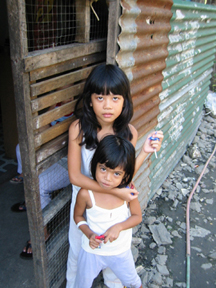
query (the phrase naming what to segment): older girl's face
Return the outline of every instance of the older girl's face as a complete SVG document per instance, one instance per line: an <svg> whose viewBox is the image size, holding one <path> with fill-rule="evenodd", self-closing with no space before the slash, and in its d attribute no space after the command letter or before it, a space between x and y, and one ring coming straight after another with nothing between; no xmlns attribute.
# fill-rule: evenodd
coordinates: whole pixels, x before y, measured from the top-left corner
<svg viewBox="0 0 216 288"><path fill-rule="evenodd" d="M114 95L111 93L108 95L101 95L93 93L91 96L91 105L93 109L97 119L100 124L102 125L106 123L112 123L119 117L122 112L123 107L124 103L124 99L123 96L119 95Z"/></svg>

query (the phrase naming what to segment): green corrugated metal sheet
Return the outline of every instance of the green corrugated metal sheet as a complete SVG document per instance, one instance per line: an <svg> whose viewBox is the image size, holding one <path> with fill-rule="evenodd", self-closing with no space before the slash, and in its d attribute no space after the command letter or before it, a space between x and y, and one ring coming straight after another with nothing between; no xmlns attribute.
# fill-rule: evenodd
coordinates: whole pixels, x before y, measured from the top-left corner
<svg viewBox="0 0 216 288"><path fill-rule="evenodd" d="M151 192L149 196L151 198L159 187L176 165L184 153L188 144L190 144L194 137L201 121L203 104L208 92L209 88L214 58L215 58L216 36L216 7L192 2L178 1L175 0L171 10L173 14L171 21L171 30L169 34L168 56L166 62L166 69L163 71L164 79L162 83L163 90L160 94L161 103L159 104L160 111L157 128L163 130L165 135L161 151L159 153L159 158L155 159L152 155L152 163L150 166Z"/></svg>

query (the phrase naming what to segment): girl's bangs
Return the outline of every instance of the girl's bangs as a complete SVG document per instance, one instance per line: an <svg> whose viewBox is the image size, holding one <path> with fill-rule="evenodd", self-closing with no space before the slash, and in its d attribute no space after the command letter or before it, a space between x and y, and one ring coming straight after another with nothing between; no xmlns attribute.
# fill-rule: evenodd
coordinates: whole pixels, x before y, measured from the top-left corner
<svg viewBox="0 0 216 288"><path fill-rule="evenodd" d="M113 75L112 77L106 73L105 74L107 75L100 75L99 79L93 84L95 84L93 88L92 86L92 93L95 93L99 95L108 95L111 93L114 95L120 95L124 97L125 99L125 90L122 84L123 83L117 80L119 79L113 79Z"/></svg>
<svg viewBox="0 0 216 288"><path fill-rule="evenodd" d="M106 164L105 165L105 166L111 169L114 169L119 166L120 167L125 171L126 165L126 160L122 154L123 153L121 153L117 155L117 153L109 153L111 154L107 155L106 159L101 159L103 160L99 162ZM110 160L107 160L108 159Z"/></svg>

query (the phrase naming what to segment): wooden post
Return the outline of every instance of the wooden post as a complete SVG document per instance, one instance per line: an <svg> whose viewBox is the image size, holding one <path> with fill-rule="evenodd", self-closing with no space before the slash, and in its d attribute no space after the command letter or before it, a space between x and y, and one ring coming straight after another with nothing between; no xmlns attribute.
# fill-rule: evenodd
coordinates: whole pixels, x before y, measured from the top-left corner
<svg viewBox="0 0 216 288"><path fill-rule="evenodd" d="M110 0L109 3L109 7L108 26L107 45L107 63L110 64L116 64L115 58L118 50L117 39L119 32L120 31L118 23L120 15L120 0Z"/></svg>
<svg viewBox="0 0 216 288"><path fill-rule="evenodd" d="M90 4L89 0L76 0L75 4L76 6L76 39L74 39L78 42L85 43L89 42L90 36Z"/></svg>
<svg viewBox="0 0 216 288"><path fill-rule="evenodd" d="M30 101L29 73L24 73L24 57L28 54L27 47L27 43L25 9L25 0L7 0L7 4L9 27L10 42L11 58L15 96L17 122L19 139L24 177L24 188L30 234L33 250L34 258L33 256L34 266L36 287L44 288L48 288L47 263L44 236L43 221L40 201L39 184L38 175L36 171L36 166L34 142L32 123L32 117Z"/></svg>

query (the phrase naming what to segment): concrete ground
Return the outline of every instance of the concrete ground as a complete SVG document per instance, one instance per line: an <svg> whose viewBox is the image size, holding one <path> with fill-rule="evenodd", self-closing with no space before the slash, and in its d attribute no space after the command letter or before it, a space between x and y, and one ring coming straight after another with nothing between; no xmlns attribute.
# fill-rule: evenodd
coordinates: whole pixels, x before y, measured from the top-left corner
<svg viewBox="0 0 216 288"><path fill-rule="evenodd" d="M19 256L26 242L29 238L27 216L26 212L16 213L11 211L11 206L16 203L24 200L24 193L23 184L11 184L9 181L12 177L16 175L17 165L15 160L5 157L4 151L1 126L0 129L0 287L9 288L31 288L35 287L33 264L33 260L22 260Z"/></svg>
<svg viewBox="0 0 216 288"><path fill-rule="evenodd" d="M29 238L28 224L27 220L27 216L26 212L18 213L13 212L9 209L13 204L20 201L24 199L23 184L18 184L14 185L8 182L0 184L0 225L1 229L0 238L0 245L1 249L0 258L0 287L9 288L18 288L22 287L31 288L35 287L34 282L33 260L24 260L19 257L25 243Z"/></svg>

